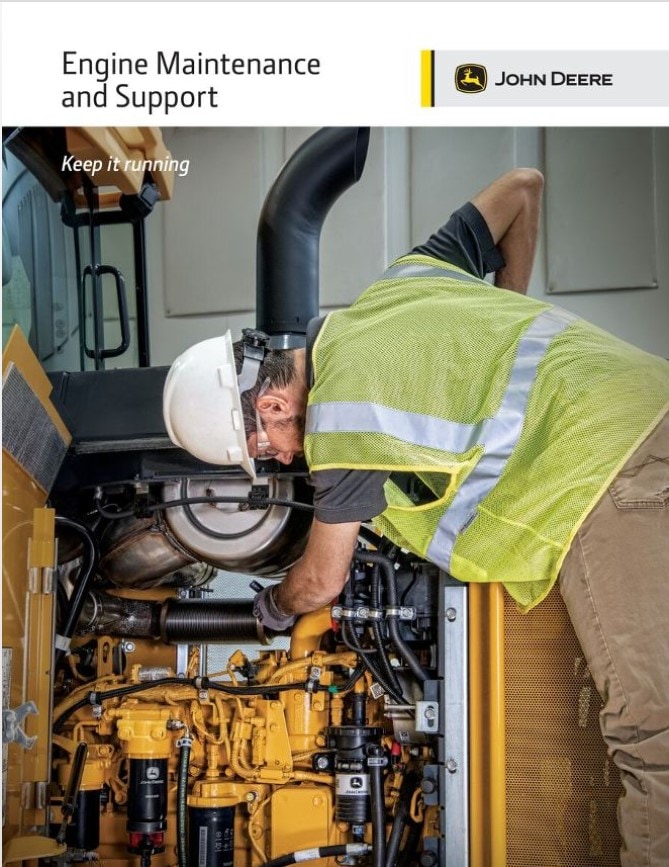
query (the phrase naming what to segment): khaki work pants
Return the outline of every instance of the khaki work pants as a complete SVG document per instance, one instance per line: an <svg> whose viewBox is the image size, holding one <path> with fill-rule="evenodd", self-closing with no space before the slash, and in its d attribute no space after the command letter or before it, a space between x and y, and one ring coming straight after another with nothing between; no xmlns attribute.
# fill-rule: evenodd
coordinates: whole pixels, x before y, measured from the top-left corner
<svg viewBox="0 0 669 867"><path fill-rule="evenodd" d="M579 530L560 572L560 589L604 705L599 720L611 757L620 770L624 792L617 810L622 841L621 867L669 867L669 415L664 418L626 464Z"/></svg>

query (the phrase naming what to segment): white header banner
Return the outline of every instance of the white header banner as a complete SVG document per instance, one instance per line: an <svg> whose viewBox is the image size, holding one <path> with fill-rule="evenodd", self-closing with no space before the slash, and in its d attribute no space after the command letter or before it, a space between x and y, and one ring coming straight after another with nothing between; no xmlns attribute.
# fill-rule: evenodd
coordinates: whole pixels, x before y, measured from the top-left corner
<svg viewBox="0 0 669 867"><path fill-rule="evenodd" d="M376 125L411 125L615 123L620 120L619 106L627 105L623 124L667 123L667 97L667 3L345 2L230 2L110 3L6 2L2 4L3 123L7 125L140 124L183 126L367 124ZM457 90L454 85L456 68L465 87L476 88L474 66L487 72L487 88ZM426 57L432 56L433 103L426 103ZM586 84L556 76L587 76Z"/></svg>

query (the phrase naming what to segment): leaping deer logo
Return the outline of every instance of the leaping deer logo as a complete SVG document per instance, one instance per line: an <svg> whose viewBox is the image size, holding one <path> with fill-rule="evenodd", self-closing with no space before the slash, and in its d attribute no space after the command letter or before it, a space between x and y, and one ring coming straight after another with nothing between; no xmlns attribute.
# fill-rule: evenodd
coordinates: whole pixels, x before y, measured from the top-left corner
<svg viewBox="0 0 669 867"><path fill-rule="evenodd" d="M471 68L464 69L464 77L460 80L462 84L474 84L481 88L481 83L478 76L471 76Z"/></svg>
<svg viewBox="0 0 669 867"><path fill-rule="evenodd" d="M455 85L457 90L464 93L479 93L486 89L487 81L487 72L484 66L472 64L457 66L455 77Z"/></svg>

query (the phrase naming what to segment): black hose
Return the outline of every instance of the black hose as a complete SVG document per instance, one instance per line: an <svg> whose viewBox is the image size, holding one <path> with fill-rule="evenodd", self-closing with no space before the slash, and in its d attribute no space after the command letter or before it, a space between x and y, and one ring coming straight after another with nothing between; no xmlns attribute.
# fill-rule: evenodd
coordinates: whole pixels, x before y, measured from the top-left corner
<svg viewBox="0 0 669 867"><path fill-rule="evenodd" d="M346 646L358 653L364 661L365 665L375 679L381 685L384 690L393 700L396 704L405 704L405 700L402 694L397 692L387 680L384 674L380 669L370 651L362 648L353 624L349 621L343 620L341 626L341 630L342 639Z"/></svg>
<svg viewBox="0 0 669 867"><path fill-rule="evenodd" d="M93 690L66 710L55 719L53 725L53 733L59 733L65 721L73 714L82 708L94 704L101 704L101 702L112 698L121 697L152 688L156 687L180 684L192 685L191 681L175 677L171 677L114 688L101 692Z"/></svg>
<svg viewBox="0 0 669 867"><path fill-rule="evenodd" d="M62 821L56 839L57 843L62 845L66 839L68 827L76 808L81 782L88 753L88 744L82 740L78 745L73 756L67 788L64 795L61 807Z"/></svg>
<svg viewBox="0 0 669 867"><path fill-rule="evenodd" d="M378 655L375 649L366 650L362 648L358 636L352 623L348 624L350 643L349 648L356 649L357 653L361 654L367 669L388 694L396 704L405 704L406 702L401 688L396 688L394 684L396 683L395 677L389 681L382 666L378 661Z"/></svg>
<svg viewBox="0 0 669 867"><path fill-rule="evenodd" d="M369 851L369 847L365 844L342 844L338 845L326 846L316 849L298 851L284 855L278 857L269 861L265 862L264 867L285 867L298 863L304 863L328 857L337 857L347 855L359 855L364 854Z"/></svg>
<svg viewBox="0 0 669 867"><path fill-rule="evenodd" d="M177 795L176 810L177 832L177 847L178 867L188 867L187 822L187 804L188 774L191 746L192 742L188 734L179 740L180 749L177 776Z"/></svg>
<svg viewBox="0 0 669 867"><path fill-rule="evenodd" d="M394 690L398 695L402 695L402 689L398 681L389 659L381 630L380 623L376 620L372 620L370 625L373 638L373 643L377 650L377 657L380 668L383 672L387 682L392 685ZM378 565L374 565L372 570L371 593L371 605L373 609L378 610L381 604L380 582L379 580L380 570Z"/></svg>
<svg viewBox="0 0 669 867"><path fill-rule="evenodd" d="M398 856L403 835L409 821L411 800L414 791L417 785L417 776L414 772L405 775L400 788L398 804L387 845L385 867L395 867L395 863Z"/></svg>
<svg viewBox="0 0 669 867"><path fill-rule="evenodd" d="M370 764L368 767L370 779L371 816L373 855L373 867L386 867L385 804L383 776L383 766L379 764ZM368 758L379 760L383 758L383 747L378 744L370 744L367 749Z"/></svg>
<svg viewBox="0 0 669 867"><path fill-rule="evenodd" d="M408 821L409 815L408 809L404 804L400 803L394 818L387 846L386 855L385 867L395 867L397 856L398 858L400 844Z"/></svg>
<svg viewBox="0 0 669 867"><path fill-rule="evenodd" d="M341 625L341 630L340 635L343 643L348 649L357 653L363 659L376 656L377 652L375 648L363 648L352 624L347 623L347 621L343 621ZM348 633L348 625L351 629L350 636Z"/></svg>
<svg viewBox="0 0 669 867"><path fill-rule="evenodd" d="M397 607L398 601L396 582L392 562L386 557L376 552L364 550L366 551L355 551L353 559L359 562L367 562L380 565L385 580L386 594L386 600L389 607ZM428 680L428 675L409 646L400 634L399 625L397 615L388 615L387 620L390 637L397 650L414 675L421 683Z"/></svg>
<svg viewBox="0 0 669 867"><path fill-rule="evenodd" d="M272 505L283 506L300 511L314 512L314 506L296 501L277 498L254 498L238 496L213 496L211 497L201 497L181 498L173 500L160 502L152 505L143 505L141 511L150 514L168 508L201 504L226 503L233 503L244 504L257 509ZM118 520L137 516L135 508L122 511L113 511L106 508L96 499L96 509L101 516L110 520Z"/></svg>
<svg viewBox="0 0 669 867"><path fill-rule="evenodd" d="M80 523L65 517L56 516L56 527L71 530L78 534L84 542L84 561L80 569L76 582L69 600L64 622L59 631L60 638L68 643L74 633L83 609L91 581L97 570L99 559L99 551L97 541L89 528ZM66 652L65 647L57 647L55 651L54 668L57 668Z"/></svg>
<svg viewBox="0 0 669 867"><path fill-rule="evenodd" d="M56 718L53 724L53 729L56 734L61 730L64 723L72 714L84 707L94 704L99 704L108 699L123 697L142 691L170 685L189 686L204 690L211 689L232 695L266 696L281 692L293 690L306 690L309 685L305 682L290 684L275 684L247 686L229 686L212 681L206 677L189 679L177 677L169 677L148 681L114 688L101 692L93 690L86 695ZM322 685L315 687L316 691L329 692L330 687Z"/></svg>
<svg viewBox="0 0 669 867"><path fill-rule="evenodd" d="M416 862L415 857L422 837L423 829L422 824L411 822L409 828L409 832L406 844L402 850L399 858L397 862L397 867L412 867Z"/></svg>
<svg viewBox="0 0 669 867"><path fill-rule="evenodd" d="M364 663L361 659L346 683L340 687L339 692L347 692L353 688L357 682L364 674L366 667Z"/></svg>
<svg viewBox="0 0 669 867"><path fill-rule="evenodd" d="M389 659L381 630L380 624L376 621L372 621L371 626L374 643L378 651L377 658L379 666L383 672L388 683L392 684L394 690L398 695L402 695L402 690Z"/></svg>

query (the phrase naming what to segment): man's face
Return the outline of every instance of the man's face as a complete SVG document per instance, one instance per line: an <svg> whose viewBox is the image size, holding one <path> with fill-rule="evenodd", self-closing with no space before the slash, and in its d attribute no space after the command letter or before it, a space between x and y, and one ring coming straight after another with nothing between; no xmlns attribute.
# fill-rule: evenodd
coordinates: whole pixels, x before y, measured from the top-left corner
<svg viewBox="0 0 669 867"><path fill-rule="evenodd" d="M249 435L247 442L250 457L256 459L274 459L285 465L290 464L294 458L303 455L303 431L300 424L294 420L275 423L263 421L264 429L260 449L258 445L258 434L255 432Z"/></svg>
<svg viewBox="0 0 669 867"><path fill-rule="evenodd" d="M286 465L290 464L295 457L304 455L305 420L308 391L299 382L278 388L271 388L268 379L261 389L255 401L256 431L247 437L247 445L250 457L259 460L274 459Z"/></svg>

